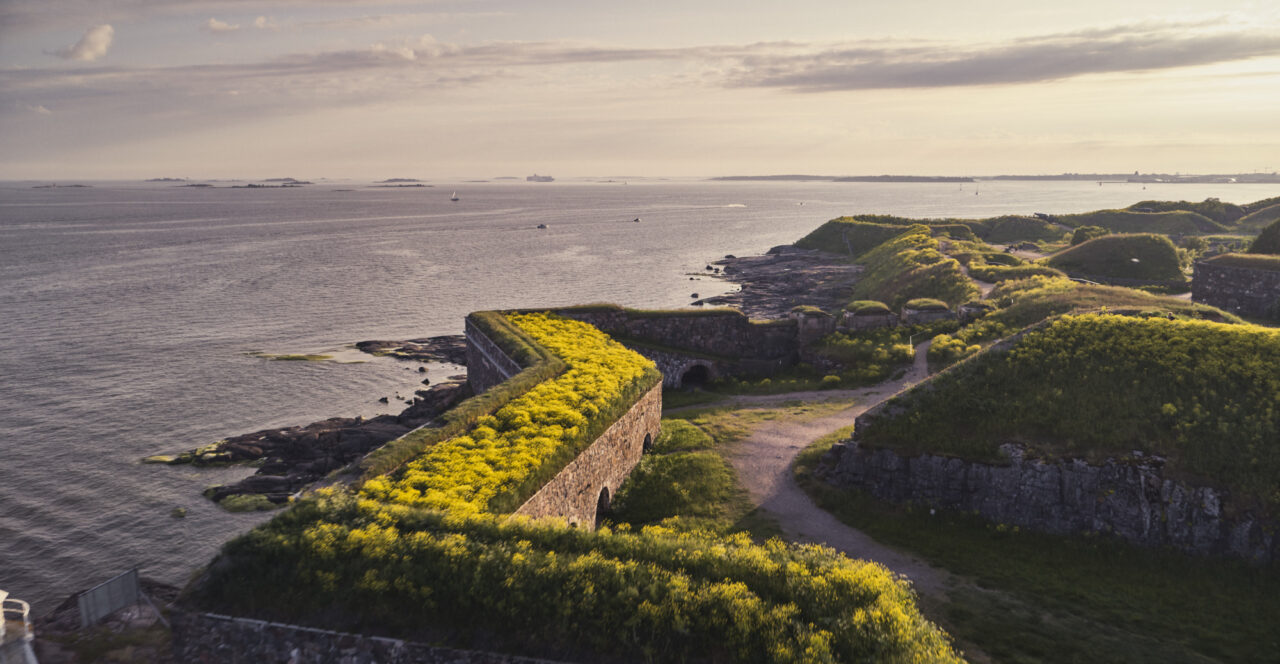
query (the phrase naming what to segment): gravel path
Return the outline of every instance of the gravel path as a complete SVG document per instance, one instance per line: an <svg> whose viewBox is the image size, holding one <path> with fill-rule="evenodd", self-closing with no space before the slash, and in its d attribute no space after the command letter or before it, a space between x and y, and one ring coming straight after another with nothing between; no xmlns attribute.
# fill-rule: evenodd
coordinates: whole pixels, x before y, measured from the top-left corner
<svg viewBox="0 0 1280 664"><path fill-rule="evenodd" d="M829 513L816 506L796 483L790 465L800 450L819 437L853 423L855 417L907 386L920 381L927 375L925 360L928 346L927 342L916 346L916 359L911 369L901 378L864 389L822 393L829 396L858 400L853 406L828 416L805 421L770 421L757 426L747 438L734 444L728 457L755 503L777 520L788 537L795 541L824 543L852 557L876 561L911 580L916 591L925 596L943 598L949 574L893 548L880 544L864 533L842 523ZM795 399L797 395L773 395L774 400ZM735 400L740 405L754 405L751 400Z"/></svg>

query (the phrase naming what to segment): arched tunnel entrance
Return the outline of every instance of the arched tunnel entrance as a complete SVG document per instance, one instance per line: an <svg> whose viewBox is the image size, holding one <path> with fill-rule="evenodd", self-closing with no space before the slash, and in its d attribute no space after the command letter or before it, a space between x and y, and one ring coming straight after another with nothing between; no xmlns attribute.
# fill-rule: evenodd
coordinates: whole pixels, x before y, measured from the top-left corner
<svg viewBox="0 0 1280 664"><path fill-rule="evenodd" d="M608 487L603 487L599 495L596 508L595 519L595 526L598 530L610 510L611 499Z"/></svg>
<svg viewBox="0 0 1280 664"><path fill-rule="evenodd" d="M690 366L681 374L680 381L681 388L701 387L711 380L711 373L709 367L703 364L695 364Z"/></svg>

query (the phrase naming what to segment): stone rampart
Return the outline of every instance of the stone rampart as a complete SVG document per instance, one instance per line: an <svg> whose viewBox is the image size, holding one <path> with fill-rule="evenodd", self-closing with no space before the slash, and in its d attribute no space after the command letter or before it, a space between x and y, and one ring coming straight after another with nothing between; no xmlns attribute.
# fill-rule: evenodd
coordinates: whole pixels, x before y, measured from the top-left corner
<svg viewBox="0 0 1280 664"><path fill-rule="evenodd" d="M619 419L518 509L514 514L532 517L564 517L573 525L594 528L623 482L659 433L662 405L662 385L660 382L647 392Z"/></svg>
<svg viewBox="0 0 1280 664"><path fill-rule="evenodd" d="M474 393L479 395L519 373L524 367L514 360L468 318L465 322L466 354L468 383Z"/></svg>
<svg viewBox="0 0 1280 664"><path fill-rule="evenodd" d="M569 309L557 311L560 315L592 324L603 331L622 340L633 339L656 345L734 358L776 358L790 355L796 347L796 325L793 321L753 322L738 311L677 312L669 313L637 311L610 307Z"/></svg>
<svg viewBox="0 0 1280 664"><path fill-rule="evenodd" d="M1217 307L1242 316L1280 320L1280 272L1220 264L1211 262L1196 262L1192 288L1192 298L1195 302Z"/></svg>
<svg viewBox="0 0 1280 664"><path fill-rule="evenodd" d="M1162 476L1163 458L1137 455L1094 465L1075 459L1052 462L1024 458L1022 447L1002 445L1009 463L997 465L935 455L904 456L891 449L869 449L853 441L837 444L822 462L818 474L833 485L861 489L884 501L921 503L939 508L977 513L991 521L1056 534L1095 532L1109 533L1136 544L1152 547L1168 547L1200 555L1230 555L1265 564L1277 559L1276 524L1224 510L1227 492L1209 487L1193 486Z"/></svg>
<svg viewBox="0 0 1280 664"><path fill-rule="evenodd" d="M555 664L547 660L484 652L459 650L394 639L367 636L272 622L210 614L175 612L171 614L174 660L186 664L221 664L231 662L247 662L305 664Z"/></svg>

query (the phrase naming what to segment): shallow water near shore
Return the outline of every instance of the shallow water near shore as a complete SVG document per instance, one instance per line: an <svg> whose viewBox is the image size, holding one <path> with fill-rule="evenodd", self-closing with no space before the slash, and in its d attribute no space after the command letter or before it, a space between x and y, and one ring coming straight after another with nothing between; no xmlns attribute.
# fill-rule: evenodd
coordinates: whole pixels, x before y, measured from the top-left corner
<svg viewBox="0 0 1280 664"><path fill-rule="evenodd" d="M347 345L366 339L403 339L462 332L462 317L472 310L610 301L636 307L677 307L733 288L706 276L705 265L727 254L748 255L796 240L832 216L863 213L971 217L1034 212L1065 213L1129 205L1143 199L1251 201L1280 194L1275 185L1137 185L1066 182L983 182L977 196L972 184L720 182L635 180L629 182L439 183L433 188L378 189L364 183L328 182L292 189L187 188L155 183L94 183L92 188L31 189L32 183L0 183L0 506L0 586L45 614L68 595L136 565L145 576L180 585L226 541L270 515L226 513L199 496L202 488L248 475L251 467L210 470L138 464L145 455L176 452L261 428L305 424L322 418L397 412L404 404L378 404L379 396L411 395L421 379L417 364L353 354ZM335 355L335 361L271 361L252 353ZM441 378L453 370L433 365L426 377ZM187 509L183 519L170 516L177 506Z"/></svg>

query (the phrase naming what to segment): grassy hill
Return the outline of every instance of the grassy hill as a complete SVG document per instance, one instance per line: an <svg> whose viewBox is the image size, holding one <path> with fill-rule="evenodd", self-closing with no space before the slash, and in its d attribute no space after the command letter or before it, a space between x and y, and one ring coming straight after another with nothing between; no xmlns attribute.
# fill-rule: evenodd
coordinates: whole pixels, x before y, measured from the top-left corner
<svg viewBox="0 0 1280 664"><path fill-rule="evenodd" d="M1228 230L1226 226L1196 212L1183 210L1148 212L1138 212L1131 210L1100 210L1098 211L1058 216L1056 221L1073 228L1084 226L1099 226L1117 233L1203 234L1208 233L1218 233Z"/></svg>
<svg viewBox="0 0 1280 664"><path fill-rule="evenodd" d="M1280 204L1276 204L1268 207L1262 208L1245 216L1239 220L1239 227L1242 231L1247 230L1251 231L1266 227L1280 220Z"/></svg>
<svg viewBox="0 0 1280 664"><path fill-rule="evenodd" d="M1066 249L1046 259L1045 264L1070 274L1098 280L1117 279L1128 279L1155 282L1181 283L1185 281L1176 247L1167 237L1153 234L1136 234L1132 235L1109 235L1096 238Z"/></svg>
<svg viewBox="0 0 1280 664"><path fill-rule="evenodd" d="M846 253L857 258L879 245L907 231L904 226L861 221L848 217L840 217L826 222L793 245L797 247L807 249L814 249L836 253Z"/></svg>
<svg viewBox="0 0 1280 664"><path fill-rule="evenodd" d="M1245 208L1234 204L1221 202L1218 198L1208 198L1201 202L1195 203L1184 201L1163 201L1149 200L1136 203L1126 208L1131 211L1150 211L1155 212L1188 211L1197 213L1225 226L1230 226L1246 214Z"/></svg>
<svg viewBox="0 0 1280 664"><path fill-rule="evenodd" d="M931 234L927 226L919 225L910 227L902 234L864 254L861 260L866 268L853 289L853 300L874 300L886 303L893 309L899 310L907 301L918 298L935 298L953 306L979 295L978 289L963 272L958 261L942 254L939 249L939 243Z"/></svg>
<svg viewBox="0 0 1280 664"><path fill-rule="evenodd" d="M1270 510L1280 509L1280 376L1280 331L1249 325L1091 314L1061 317L1039 330L1030 331L1011 350L982 353L936 377L933 388L898 397L900 409L889 408L862 436L866 444L990 461L999 460L998 445L1013 440L1027 442L1035 454L1048 458L1081 457L1096 459L1138 450L1167 457L1166 470L1176 475L1206 479Z"/></svg>
<svg viewBox="0 0 1280 664"><path fill-rule="evenodd" d="M1269 254L1276 255L1280 254L1280 219L1266 226L1250 246L1248 253L1253 254Z"/></svg>

